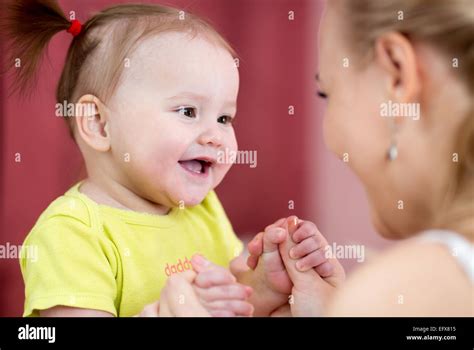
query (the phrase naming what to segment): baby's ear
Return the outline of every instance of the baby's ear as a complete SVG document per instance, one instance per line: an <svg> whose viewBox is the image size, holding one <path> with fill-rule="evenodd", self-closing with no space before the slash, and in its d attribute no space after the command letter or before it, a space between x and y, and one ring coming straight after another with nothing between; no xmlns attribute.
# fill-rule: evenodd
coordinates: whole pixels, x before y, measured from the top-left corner
<svg viewBox="0 0 474 350"><path fill-rule="evenodd" d="M88 94L81 97L76 104L76 111L75 118L76 130L80 138L90 147L100 152L107 152L111 147L108 123L109 115L106 106L96 96Z"/></svg>

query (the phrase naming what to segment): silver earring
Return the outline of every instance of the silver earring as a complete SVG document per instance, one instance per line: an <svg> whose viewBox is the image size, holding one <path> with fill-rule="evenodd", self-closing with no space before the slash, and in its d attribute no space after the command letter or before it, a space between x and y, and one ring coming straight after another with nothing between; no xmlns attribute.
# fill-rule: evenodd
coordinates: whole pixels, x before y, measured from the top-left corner
<svg viewBox="0 0 474 350"><path fill-rule="evenodd" d="M391 161L395 160L398 156L398 149L394 141L389 148L387 152L387 157L389 161Z"/></svg>
<svg viewBox="0 0 474 350"><path fill-rule="evenodd" d="M398 150L396 140L397 129L397 125L393 119L390 124L391 132L392 136L391 137L391 144L388 150L387 151L387 157L389 161L394 161L398 156Z"/></svg>

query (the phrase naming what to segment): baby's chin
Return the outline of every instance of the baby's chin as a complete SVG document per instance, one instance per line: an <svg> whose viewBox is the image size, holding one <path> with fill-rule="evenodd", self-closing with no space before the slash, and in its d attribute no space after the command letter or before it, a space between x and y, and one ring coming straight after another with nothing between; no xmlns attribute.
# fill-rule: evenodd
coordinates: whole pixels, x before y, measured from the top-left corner
<svg viewBox="0 0 474 350"><path fill-rule="evenodd" d="M181 207L179 208L188 207L193 207L200 204L206 197L213 188L205 188L207 189L202 189L190 191L173 196L173 207Z"/></svg>

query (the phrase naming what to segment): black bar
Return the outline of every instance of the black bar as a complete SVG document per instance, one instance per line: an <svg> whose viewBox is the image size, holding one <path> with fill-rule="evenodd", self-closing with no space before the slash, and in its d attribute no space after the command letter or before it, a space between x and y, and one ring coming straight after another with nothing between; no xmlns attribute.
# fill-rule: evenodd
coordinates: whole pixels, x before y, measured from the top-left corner
<svg viewBox="0 0 474 350"><path fill-rule="evenodd" d="M206 348L212 345L223 347L231 346L254 347L260 341L266 350L273 342L280 350L284 343L292 344L291 350L300 349L307 343L313 349L323 348L334 349L344 345L348 349L372 346L376 349L392 348L397 349L473 349L474 345L473 325L472 318L286 318L230 318L224 319L164 318L0 318L0 350L24 348L68 348L105 346L109 348L116 346L122 348L128 343L136 344L133 348L147 347L159 349L173 344L177 347L187 342L194 346ZM41 337L44 339L19 339L19 338Z"/></svg>

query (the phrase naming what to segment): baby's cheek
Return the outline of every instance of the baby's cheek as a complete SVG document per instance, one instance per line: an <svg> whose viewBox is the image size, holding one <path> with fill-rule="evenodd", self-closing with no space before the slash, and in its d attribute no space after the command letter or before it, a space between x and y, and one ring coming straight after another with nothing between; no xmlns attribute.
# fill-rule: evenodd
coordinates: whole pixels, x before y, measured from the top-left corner
<svg viewBox="0 0 474 350"><path fill-rule="evenodd" d="M213 172L214 170L212 189L213 189L219 185L232 166L232 164L219 164L219 163L214 166Z"/></svg>
<svg viewBox="0 0 474 350"><path fill-rule="evenodd" d="M232 133L228 135L224 141L224 147L218 151L218 162L217 166L216 171L220 177L218 182L220 182L230 169L233 165L233 161L234 161L238 158L237 153L238 155L238 146L234 131Z"/></svg>

